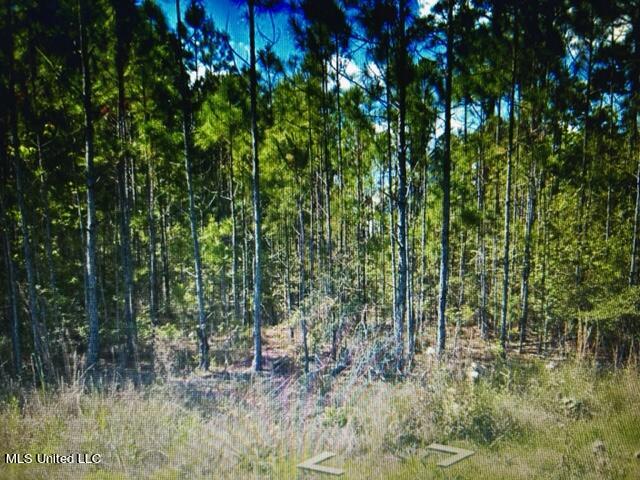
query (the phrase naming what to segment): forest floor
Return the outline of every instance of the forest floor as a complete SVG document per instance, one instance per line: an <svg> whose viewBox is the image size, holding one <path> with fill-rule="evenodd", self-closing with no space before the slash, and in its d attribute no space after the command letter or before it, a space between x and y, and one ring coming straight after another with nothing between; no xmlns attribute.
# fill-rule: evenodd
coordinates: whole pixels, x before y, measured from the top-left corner
<svg viewBox="0 0 640 480"><path fill-rule="evenodd" d="M537 345L531 344L522 355L512 351L504 362L496 355L495 340L482 341L475 327L464 327L455 341L455 329L449 332L449 352L445 361L437 361L429 342L419 343L412 371L401 378L385 376L382 367L392 352L388 327L372 325L366 332L345 328L340 350L351 353L334 361L324 340L312 349L311 374L301 375L300 333L284 325L264 327L263 344L265 371L260 375L251 374L250 332L236 331L210 338L212 367L209 372L193 372L194 342L182 337L160 340L159 362L167 377L143 388L121 383L89 391L77 382L51 390L6 387L0 398L0 453L100 453L103 462L92 465L36 464L0 464L0 479L213 479L331 479L331 475L307 472L296 465L326 450L337 455L322 464L344 470L344 479L640 479L640 377L635 366L614 371L552 353L537 355ZM447 468L436 465L448 456L428 449L433 442L469 450L475 454ZM431 338L433 332L427 329L423 338Z"/></svg>

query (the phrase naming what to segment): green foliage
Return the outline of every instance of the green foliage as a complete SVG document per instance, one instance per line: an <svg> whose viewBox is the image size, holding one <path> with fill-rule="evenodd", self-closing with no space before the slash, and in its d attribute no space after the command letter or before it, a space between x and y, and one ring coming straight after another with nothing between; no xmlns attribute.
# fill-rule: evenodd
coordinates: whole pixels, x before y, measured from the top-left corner
<svg viewBox="0 0 640 480"><path fill-rule="evenodd" d="M453 37L452 216L448 247L450 255L449 322L473 329L483 300L492 328L498 328L502 297L505 167L511 138L514 147L509 298L510 342L518 337L523 309L523 269L529 263L528 340L545 336L551 349L558 347L562 334L575 339L580 321L595 329L586 348L616 361L637 358L639 324L637 277L630 280L636 204L638 85L630 59L637 50L637 22L623 1L610 10L588 6L529 2L486 3L457 2L451 32ZM447 68L442 47L448 28L443 1L426 11L409 1L403 13L396 5L370 0L359 2L299 2L288 12L300 55L292 54L258 34L258 150L263 218L263 310L268 324L308 318L310 347L315 355L332 342L335 319L345 324L366 310L381 312L379 321L392 317L393 277L398 275L398 166L401 117L406 121L410 295L416 315L428 317L436 302L441 245L444 84ZM144 1L119 6L124 28L116 29L116 2L87 2L95 155L99 309L103 359L123 344L124 269L120 192L123 185L130 232L135 300L142 353L152 336L151 289L165 334L174 339L194 331L195 290L194 253L188 216L182 118L182 93L189 99L193 188L203 266L205 309L212 335L250 322L253 277L250 106L247 65L230 51L239 45L211 21L213 4L194 0L182 5L181 59L171 6ZM63 0L55 9L45 2L23 2L0 19L7 42L0 55L1 81L8 106L1 117L2 234L10 250L3 254L0 291L9 292L6 256L15 266L16 306L24 304L28 290L23 237L26 231L34 258L34 288L42 304L41 317L51 339L54 364L63 365L66 352L84 353L88 330L85 319L84 274L87 215L81 67L78 61L77 3ZM11 358L11 309L7 307L0 335L1 358ZM528 260L525 233L529 192L535 201ZM27 328L19 334L25 361L34 352ZM190 74L186 93L181 92L179 61ZM119 132L120 94L124 95L125 132ZM116 75L117 59L124 61L122 85ZM121 180L116 166L125 158L127 175ZM515 105L508 105L514 66ZM23 174L19 193L15 164L19 159ZM30 312L17 307L21 327ZM279 2L258 4L259 15ZM481 270L485 272L485 299L480 288ZM398 64L407 49L407 67ZM507 115L513 106L513 129Z"/></svg>
<svg viewBox="0 0 640 480"><path fill-rule="evenodd" d="M620 293L612 295L611 294L604 296L595 302L594 308L586 314L586 319L604 323L602 324L608 325L621 321L627 321L638 322L640 319L640 287L634 286L623 289Z"/></svg>

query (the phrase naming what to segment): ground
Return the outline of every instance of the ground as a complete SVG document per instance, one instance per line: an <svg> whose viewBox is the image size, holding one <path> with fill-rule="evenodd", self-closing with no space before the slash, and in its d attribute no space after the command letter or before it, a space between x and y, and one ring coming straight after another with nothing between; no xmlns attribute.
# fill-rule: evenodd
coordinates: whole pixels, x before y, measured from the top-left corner
<svg viewBox="0 0 640 480"><path fill-rule="evenodd" d="M473 327L463 328L446 363L437 361L426 344L421 344L411 373L401 378L384 377L378 367L389 344L372 337L359 341L353 331L343 344L353 352L345 368L335 371L330 349L318 349L311 376L300 376L299 332L292 338L288 325L264 328L265 371L257 376L250 372L249 337L238 332L211 338L212 371L195 373L178 369L166 380L144 387L134 387L133 382L115 383L89 393L79 382L51 391L8 388L1 401L0 453L101 453L103 461L97 465L0 465L0 479L75 478L98 479L331 478L327 475L306 473L296 465L326 450L337 454L324 464L344 469L343 479L416 479L640 479L640 379L634 366L614 371L555 355L540 358L532 347L522 355L512 351L505 362L495 357ZM434 442L475 451L474 455L445 469L436 464L447 456L427 449ZM191 343L180 338L171 340L174 353L181 346L196 354ZM451 351L455 331L450 331Z"/></svg>

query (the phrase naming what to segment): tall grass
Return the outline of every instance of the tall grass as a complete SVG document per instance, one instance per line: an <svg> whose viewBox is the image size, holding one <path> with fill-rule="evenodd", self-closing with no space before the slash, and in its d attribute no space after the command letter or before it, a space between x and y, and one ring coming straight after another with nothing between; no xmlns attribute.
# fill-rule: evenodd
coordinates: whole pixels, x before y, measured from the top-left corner
<svg viewBox="0 0 640 480"><path fill-rule="evenodd" d="M347 478L537 478L566 479L640 478L640 461L633 456L640 446L640 381L636 370L600 374L569 364L549 371L542 364L524 365L505 363L490 369L477 383L470 383L448 369L436 367L422 377L396 382L324 376L311 383L302 378L255 377L244 380L192 379L136 388L131 385L88 389L79 381L52 391L6 389L0 407L0 453L100 453L103 460L99 465L7 465L0 461L0 479L67 479L296 478L298 462L325 450L339 454L329 462L343 467ZM435 465L440 457L425 448L432 442L451 444L477 451L476 455L445 470ZM596 439L602 441L605 451L592 449Z"/></svg>

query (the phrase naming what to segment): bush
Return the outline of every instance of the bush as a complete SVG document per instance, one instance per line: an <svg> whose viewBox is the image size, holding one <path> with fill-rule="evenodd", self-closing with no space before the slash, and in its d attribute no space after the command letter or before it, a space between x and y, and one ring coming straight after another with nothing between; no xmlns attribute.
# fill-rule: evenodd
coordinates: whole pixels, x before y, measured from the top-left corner
<svg viewBox="0 0 640 480"><path fill-rule="evenodd" d="M438 428L438 432L450 439L465 439L482 444L490 444L502 438L516 434L519 430L518 426L509 412L499 409L496 404L496 392L482 386L471 388L460 386L458 388L450 387L434 402L434 411L433 416Z"/></svg>

